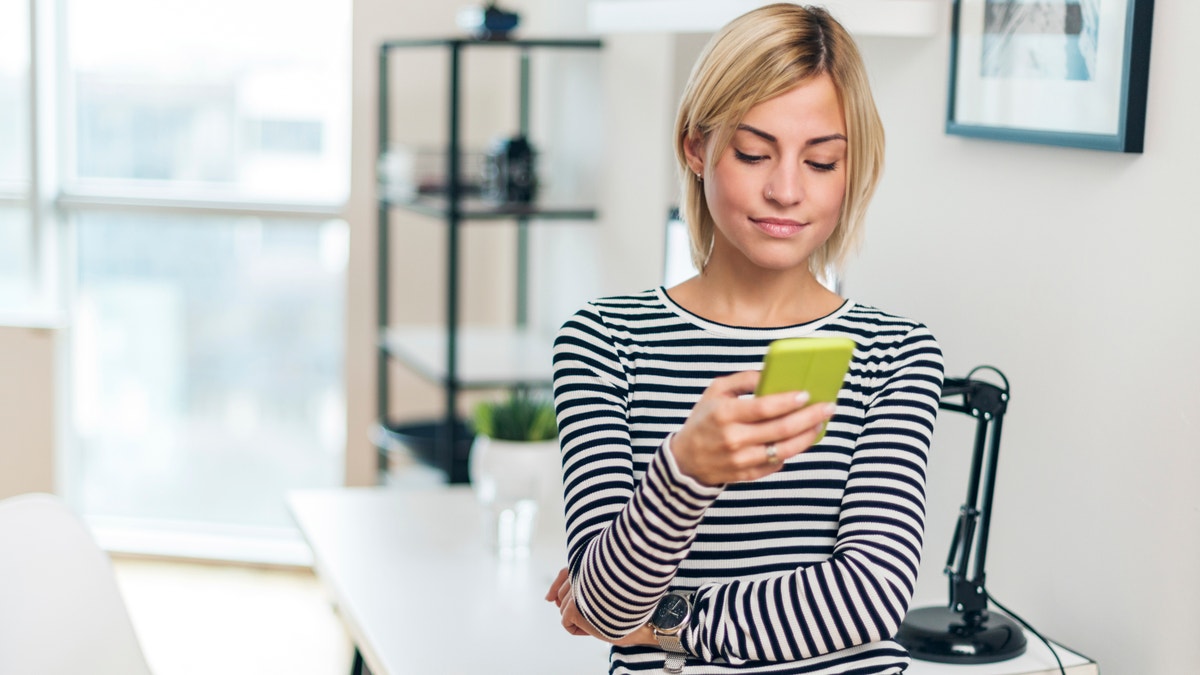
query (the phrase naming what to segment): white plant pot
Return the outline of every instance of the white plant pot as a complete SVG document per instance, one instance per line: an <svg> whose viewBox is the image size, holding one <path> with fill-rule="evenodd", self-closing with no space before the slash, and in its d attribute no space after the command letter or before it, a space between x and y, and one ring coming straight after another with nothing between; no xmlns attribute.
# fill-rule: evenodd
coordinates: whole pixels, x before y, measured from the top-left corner
<svg viewBox="0 0 1200 675"><path fill-rule="evenodd" d="M508 441L477 435L472 446L468 467L471 483L477 499L486 512L489 537L501 550L527 551L536 531L554 534L563 530L563 516L560 459L557 440L530 442Z"/></svg>

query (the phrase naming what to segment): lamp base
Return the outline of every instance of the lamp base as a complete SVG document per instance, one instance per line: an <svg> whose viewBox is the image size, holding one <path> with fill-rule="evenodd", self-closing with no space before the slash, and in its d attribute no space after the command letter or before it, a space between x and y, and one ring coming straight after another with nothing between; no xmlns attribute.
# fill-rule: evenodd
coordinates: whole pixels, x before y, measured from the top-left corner
<svg viewBox="0 0 1200 675"><path fill-rule="evenodd" d="M928 661L958 664L994 663L1017 657L1025 652L1027 641L1020 627L1008 617L992 612L978 625L969 625L963 621L963 614L946 607L926 607L910 611L904 620L895 639L908 650L913 658Z"/></svg>

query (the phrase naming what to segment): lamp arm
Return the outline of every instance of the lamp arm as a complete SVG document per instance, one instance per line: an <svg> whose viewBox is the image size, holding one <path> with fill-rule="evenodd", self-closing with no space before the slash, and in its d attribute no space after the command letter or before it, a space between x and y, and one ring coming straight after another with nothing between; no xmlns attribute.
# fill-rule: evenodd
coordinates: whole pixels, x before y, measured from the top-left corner
<svg viewBox="0 0 1200 675"><path fill-rule="evenodd" d="M990 530L990 524L998 464L998 458L1003 417L1003 412L995 418L991 438L991 444L988 461L987 475L982 504L978 543L976 548L975 575L981 586L985 575L985 566Z"/></svg>
<svg viewBox="0 0 1200 675"><path fill-rule="evenodd" d="M968 378L947 379L942 398L961 395L964 403L957 404L943 400L938 407L976 417L977 423L966 501L960 509L959 518L953 536L945 572L949 578L949 608L961 613L968 624L976 624L985 620L987 615L986 570L985 566L1002 424L1008 401L1007 380L1003 389L987 382ZM983 491L981 504L980 487Z"/></svg>

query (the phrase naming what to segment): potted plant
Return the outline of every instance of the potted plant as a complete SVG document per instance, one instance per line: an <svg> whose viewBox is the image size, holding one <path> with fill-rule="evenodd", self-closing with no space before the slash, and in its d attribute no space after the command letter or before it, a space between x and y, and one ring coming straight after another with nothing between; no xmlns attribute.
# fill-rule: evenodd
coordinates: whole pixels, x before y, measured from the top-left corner
<svg viewBox="0 0 1200 675"><path fill-rule="evenodd" d="M548 530L562 518L561 474L555 413L552 402L522 389L512 391L503 400L482 402L475 408L474 423L476 433L469 460L470 479L478 500L488 514L488 536L502 553L527 553L539 510L547 517L540 519Z"/></svg>
<svg viewBox="0 0 1200 675"><path fill-rule="evenodd" d="M549 400L536 397L525 390L519 389L511 392L506 399L499 401L484 401L475 408L474 422L476 433L495 440L518 442L542 442L557 439L557 426L553 404Z"/></svg>

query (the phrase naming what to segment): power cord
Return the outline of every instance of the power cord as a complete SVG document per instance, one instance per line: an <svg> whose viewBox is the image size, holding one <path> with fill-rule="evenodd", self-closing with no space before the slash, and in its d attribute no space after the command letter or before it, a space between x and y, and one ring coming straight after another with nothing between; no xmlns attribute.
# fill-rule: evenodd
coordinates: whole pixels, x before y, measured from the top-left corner
<svg viewBox="0 0 1200 675"><path fill-rule="evenodd" d="M984 588L984 593L988 601L995 605L1023 626L1027 630L1044 643L1054 657L1061 675L1066 675L1065 669L1053 645L1027 622L1017 614L1006 607L998 601Z"/></svg>

